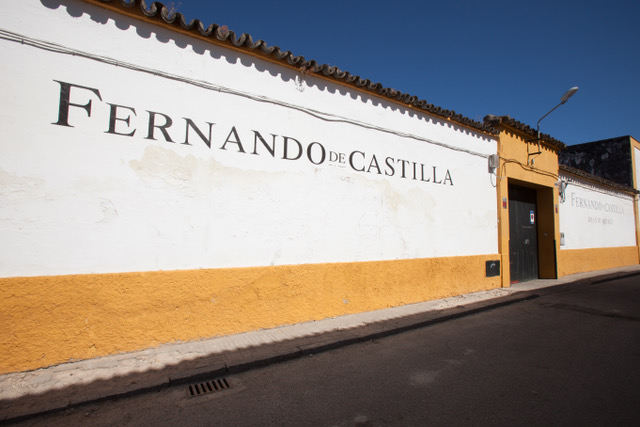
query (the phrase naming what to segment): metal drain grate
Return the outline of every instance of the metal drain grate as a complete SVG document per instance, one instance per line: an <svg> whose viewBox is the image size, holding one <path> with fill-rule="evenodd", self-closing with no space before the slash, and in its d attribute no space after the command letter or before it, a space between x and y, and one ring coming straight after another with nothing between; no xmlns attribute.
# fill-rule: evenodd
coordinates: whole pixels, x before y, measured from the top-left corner
<svg viewBox="0 0 640 427"><path fill-rule="evenodd" d="M230 388L228 381L224 378L220 379L212 380L200 383L193 384L189 385L189 394L191 397L216 392L223 391Z"/></svg>

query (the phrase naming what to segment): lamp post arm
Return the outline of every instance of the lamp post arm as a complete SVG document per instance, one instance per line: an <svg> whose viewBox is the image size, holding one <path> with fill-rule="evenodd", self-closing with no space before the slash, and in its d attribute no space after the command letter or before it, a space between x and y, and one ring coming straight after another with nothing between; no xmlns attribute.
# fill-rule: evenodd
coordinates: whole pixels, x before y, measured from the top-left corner
<svg viewBox="0 0 640 427"><path fill-rule="evenodd" d="M537 125L537 138L538 144L540 141L540 129L539 131L540 123L541 121L550 114L561 105L565 103L563 102L561 102L552 109L538 120Z"/></svg>
<svg viewBox="0 0 640 427"><path fill-rule="evenodd" d="M567 102L569 98L570 98L577 92L579 88L576 86L571 88L561 97L561 102L557 105L551 110L539 119L537 123L537 135L538 145L540 142L540 135L539 126L541 121L561 105Z"/></svg>

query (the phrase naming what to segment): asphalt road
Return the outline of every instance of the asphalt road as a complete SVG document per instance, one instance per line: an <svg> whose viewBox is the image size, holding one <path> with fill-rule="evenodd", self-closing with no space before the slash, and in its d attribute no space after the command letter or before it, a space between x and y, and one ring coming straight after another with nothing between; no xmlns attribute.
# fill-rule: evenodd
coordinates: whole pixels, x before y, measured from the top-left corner
<svg viewBox="0 0 640 427"><path fill-rule="evenodd" d="M396 335L225 377L230 387L191 398L188 386L175 387L127 398L86 405L25 421L20 425L55 426L83 425L300 426L440 426L589 425L640 426L640 276L590 285L475 314Z"/></svg>

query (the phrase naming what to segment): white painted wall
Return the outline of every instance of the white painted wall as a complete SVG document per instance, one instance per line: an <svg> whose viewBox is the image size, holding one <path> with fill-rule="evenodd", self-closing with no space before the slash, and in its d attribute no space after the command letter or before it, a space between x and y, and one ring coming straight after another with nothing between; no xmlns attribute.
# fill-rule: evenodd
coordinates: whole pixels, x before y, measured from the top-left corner
<svg viewBox="0 0 640 427"><path fill-rule="evenodd" d="M636 188L640 187L640 150L637 148L633 147L634 156L633 154L634 162L634 168ZM639 213L640 211L640 200L636 200L636 208Z"/></svg>
<svg viewBox="0 0 640 427"><path fill-rule="evenodd" d="M2 132L0 150L0 277L362 261L490 254L497 253L496 195L485 157L497 151L494 139L312 76L298 82L299 72L173 33L76 1L28 0L15 3L0 16L0 52L5 59L1 68ZM170 116L174 123L165 130L174 142L167 142L158 128L149 140L149 111ZM284 136L297 140L305 151L313 142L310 162L305 153L299 160L283 159ZM77 85L70 88L68 126L60 126L61 82ZM211 148L191 129L189 143L185 144L185 118L191 119L208 138L208 122L212 123ZM277 147L273 157L261 144L253 155L254 130ZM108 134L112 104L118 104L114 132ZM54 51L31 45L38 40L58 45ZM375 154L381 173L370 164ZM321 146L328 157L320 164ZM289 139L289 158L296 144ZM384 162L391 157L394 173ZM235 130L245 152L241 152L236 140ZM157 124L165 118L156 114Z"/></svg>
<svg viewBox="0 0 640 427"><path fill-rule="evenodd" d="M568 175L561 174L560 178L569 182L565 192L565 201L560 203L559 207L560 223L560 232L564 234L565 243L560 249L580 249L633 246L636 244L635 229L634 202L632 196L607 190L581 179Z"/></svg>

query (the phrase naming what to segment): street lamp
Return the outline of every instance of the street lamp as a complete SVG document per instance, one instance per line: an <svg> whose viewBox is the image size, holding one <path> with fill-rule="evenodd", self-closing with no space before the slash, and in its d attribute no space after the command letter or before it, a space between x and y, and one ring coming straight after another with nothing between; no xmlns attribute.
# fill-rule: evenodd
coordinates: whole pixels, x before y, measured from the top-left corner
<svg viewBox="0 0 640 427"><path fill-rule="evenodd" d="M540 139L540 122L551 113L561 105L565 103L580 89L576 86L569 89L562 97L560 103L539 119L537 123L537 136L538 152L534 153L530 153L528 156L541 154Z"/></svg>

